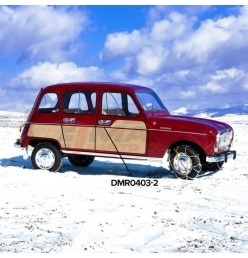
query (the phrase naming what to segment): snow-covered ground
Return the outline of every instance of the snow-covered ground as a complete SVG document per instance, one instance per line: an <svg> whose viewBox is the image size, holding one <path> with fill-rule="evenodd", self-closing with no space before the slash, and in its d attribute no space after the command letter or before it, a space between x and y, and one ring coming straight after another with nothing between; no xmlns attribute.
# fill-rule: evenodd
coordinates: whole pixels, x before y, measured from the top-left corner
<svg viewBox="0 0 248 258"><path fill-rule="evenodd" d="M149 164L144 162L139 164L127 163L133 175L131 179L122 161L98 158L87 168L74 167L64 158L60 172L54 173L32 169L31 160L22 160L22 149L15 149L12 144L19 135L17 127L21 118L16 114L0 113L0 121L0 192L0 253L58 253L62 254L83 253L161 253L215 253L219 252L240 253L248 253L248 171L246 166L248 161L248 115L236 115L214 118L230 123L235 131L235 138L233 148L237 150L237 159L228 161L220 172L201 175L193 181L176 179L169 171L157 163ZM112 182L117 179L152 180L158 180L158 186L112 186Z"/></svg>

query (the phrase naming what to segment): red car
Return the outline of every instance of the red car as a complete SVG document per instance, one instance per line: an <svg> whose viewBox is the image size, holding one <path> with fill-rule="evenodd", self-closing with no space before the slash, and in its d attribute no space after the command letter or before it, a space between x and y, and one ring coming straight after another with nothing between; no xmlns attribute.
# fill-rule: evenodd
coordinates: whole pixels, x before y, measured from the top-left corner
<svg viewBox="0 0 248 258"><path fill-rule="evenodd" d="M176 175L181 178L194 178L202 171L219 169L227 159L236 157L236 152L230 150L234 134L232 127L225 123L207 119L171 115L160 99L152 89L142 86L118 83L92 82L81 82L79 83L63 83L42 88L38 95L31 112L22 130L20 142L16 144L27 150L28 146L33 147L31 158L34 168L55 171L59 170L62 158L67 157L72 164L78 166L87 166L91 164L96 156L138 160L159 160L164 161L164 157L168 157L167 162Z"/></svg>

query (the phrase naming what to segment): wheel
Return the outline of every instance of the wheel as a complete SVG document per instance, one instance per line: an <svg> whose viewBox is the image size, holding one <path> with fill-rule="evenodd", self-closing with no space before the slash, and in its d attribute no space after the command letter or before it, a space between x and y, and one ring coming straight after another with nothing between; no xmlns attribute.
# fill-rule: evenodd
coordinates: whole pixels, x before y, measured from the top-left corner
<svg viewBox="0 0 248 258"><path fill-rule="evenodd" d="M192 148L190 146L186 146L182 145L183 146L178 146L171 154L169 160L170 164L169 164L171 169L178 178L185 179L192 179L196 177L198 175L202 168L199 156L197 152Z"/></svg>
<svg viewBox="0 0 248 258"><path fill-rule="evenodd" d="M95 157L94 156L78 155L70 155L69 154L68 159L72 165L77 166L87 167L88 166L93 162Z"/></svg>
<svg viewBox="0 0 248 258"><path fill-rule="evenodd" d="M205 172L211 171L216 172L219 170L220 170L224 163L224 161L220 161L222 162L218 162L210 163L206 162L202 164L202 170Z"/></svg>
<svg viewBox="0 0 248 258"><path fill-rule="evenodd" d="M50 170L48 171L54 172L58 171L61 165L61 155L59 151L54 145L50 143L45 142L37 145L32 152L31 156L31 160L34 168L37 169Z"/></svg>

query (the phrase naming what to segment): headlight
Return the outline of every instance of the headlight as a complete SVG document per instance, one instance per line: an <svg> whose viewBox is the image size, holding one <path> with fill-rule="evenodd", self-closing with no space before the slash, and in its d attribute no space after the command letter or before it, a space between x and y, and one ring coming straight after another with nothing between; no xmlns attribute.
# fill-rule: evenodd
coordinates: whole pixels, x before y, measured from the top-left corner
<svg viewBox="0 0 248 258"><path fill-rule="evenodd" d="M229 130L229 131L222 132L218 132L216 136L216 147L218 151L224 151L230 148L231 143L233 138L233 130Z"/></svg>

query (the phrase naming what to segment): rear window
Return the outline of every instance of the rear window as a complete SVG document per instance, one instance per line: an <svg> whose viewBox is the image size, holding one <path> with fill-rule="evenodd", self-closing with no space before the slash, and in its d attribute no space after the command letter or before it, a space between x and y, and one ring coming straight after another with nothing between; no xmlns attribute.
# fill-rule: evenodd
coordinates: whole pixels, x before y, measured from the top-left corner
<svg viewBox="0 0 248 258"><path fill-rule="evenodd" d="M59 111L59 108L58 97L56 93L46 93L42 98L38 108L38 111L42 113L55 113Z"/></svg>

